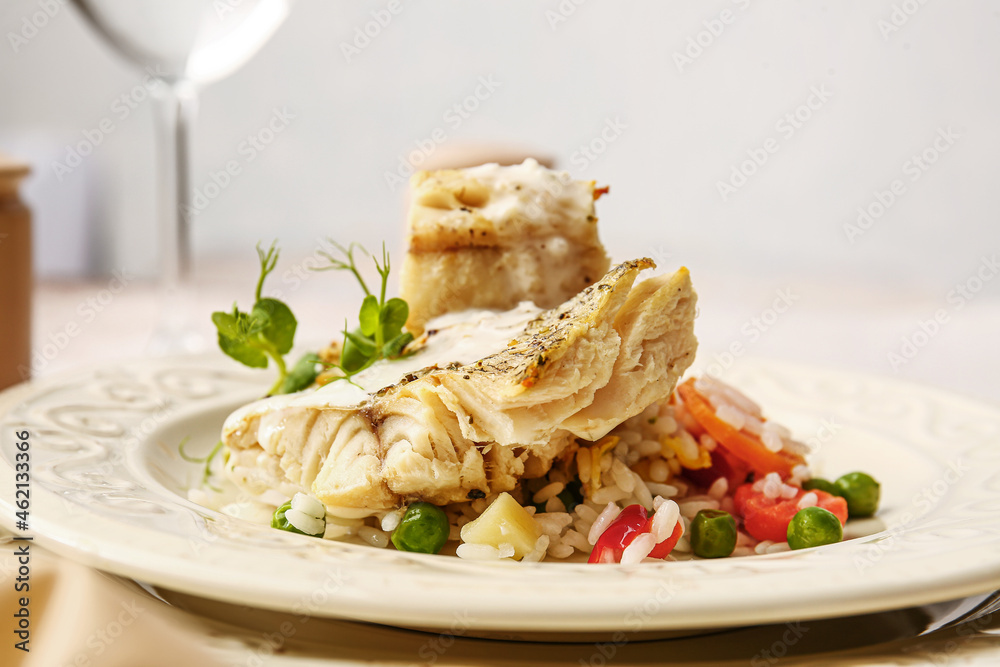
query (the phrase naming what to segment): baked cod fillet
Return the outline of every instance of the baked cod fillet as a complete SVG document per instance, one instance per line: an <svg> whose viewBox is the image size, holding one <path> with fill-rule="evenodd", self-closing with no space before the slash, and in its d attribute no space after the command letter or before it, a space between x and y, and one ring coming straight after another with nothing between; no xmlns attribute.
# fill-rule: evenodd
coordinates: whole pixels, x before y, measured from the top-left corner
<svg viewBox="0 0 1000 667"><path fill-rule="evenodd" d="M658 399L666 398L694 358L696 343L693 331L696 298L686 268L633 285L640 270L654 265L649 259L639 259L616 266L599 281L558 307L544 312L528 302L506 312L470 311L439 317L411 347L417 351L405 360L379 363L353 378L361 387L339 381L294 395L271 397L239 409L226 420L222 436L230 452L226 468L228 476L253 495L275 488L287 495L308 490L335 512L337 507L373 511L397 508L418 499L440 505L513 489L520 477L545 475L555 458L574 446L576 438L596 440Z"/></svg>
<svg viewBox="0 0 1000 667"><path fill-rule="evenodd" d="M545 309L556 307L605 274L611 262L598 238L594 181L575 181L565 172L550 171L530 158L522 164L513 166L489 164L467 169L417 172L411 179L408 250L401 272L401 297L411 306L407 328L419 334L428 320L442 314L468 308L510 309L526 299Z"/></svg>

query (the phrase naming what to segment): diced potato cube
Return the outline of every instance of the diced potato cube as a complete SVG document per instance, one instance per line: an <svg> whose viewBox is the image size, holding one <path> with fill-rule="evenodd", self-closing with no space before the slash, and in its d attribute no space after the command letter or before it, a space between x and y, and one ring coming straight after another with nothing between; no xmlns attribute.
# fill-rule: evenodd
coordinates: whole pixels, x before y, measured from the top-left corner
<svg viewBox="0 0 1000 667"><path fill-rule="evenodd" d="M513 559L519 560L533 549L540 535L540 530L532 516L507 493L502 493L479 517L461 528L461 540L466 543L489 545L499 549L502 543L511 544L514 549Z"/></svg>

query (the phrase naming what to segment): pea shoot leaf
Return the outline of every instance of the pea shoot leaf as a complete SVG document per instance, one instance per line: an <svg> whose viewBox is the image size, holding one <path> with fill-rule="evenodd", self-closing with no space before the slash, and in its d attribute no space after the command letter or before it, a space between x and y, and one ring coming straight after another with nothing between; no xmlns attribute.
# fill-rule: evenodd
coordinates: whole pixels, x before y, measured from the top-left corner
<svg viewBox="0 0 1000 667"><path fill-rule="evenodd" d="M219 311L212 314L212 319L218 330L218 343L223 352L232 358L247 366L255 368L266 368L268 364L268 359L265 353L258 347L252 344L249 332L252 326L251 317L234 309L233 314Z"/></svg>
<svg viewBox="0 0 1000 667"><path fill-rule="evenodd" d="M362 246L352 244L346 248L332 241L332 245L343 255L344 260L323 252L331 264L315 270L344 270L353 273L365 295L359 311L359 326L353 330L343 329L344 338L340 361L336 366L343 372L343 376L336 378L351 381L352 376L382 359L394 359L404 355L406 345L413 340L413 335L403 331L409 312L408 304L400 298L385 299L390 269L389 257L383 243L381 263L371 255L381 280L381 284L378 297L369 291L355 263L354 252L357 248L368 254Z"/></svg>
<svg viewBox="0 0 1000 667"><path fill-rule="evenodd" d="M264 323L259 333L261 337L272 345L279 354L285 355L292 349L297 323L296 319L287 305L277 299L269 298L263 298L256 302L251 312L251 317L255 316Z"/></svg>
<svg viewBox="0 0 1000 667"><path fill-rule="evenodd" d="M404 332L394 338L383 346L383 356L387 358L395 358L401 355L404 349L414 338L412 334L408 332Z"/></svg>
<svg viewBox="0 0 1000 667"><path fill-rule="evenodd" d="M408 304L403 299L397 298L392 298L382 306L379 319L384 336L387 340L394 337L400 333L407 320L409 313Z"/></svg>
<svg viewBox="0 0 1000 667"><path fill-rule="evenodd" d="M345 339L342 349L340 363L341 369L349 376L359 371L365 367L370 357L370 353L366 353L358 346L353 343L352 339L365 339L359 328L349 334L345 330ZM374 346L370 349L374 350Z"/></svg>
<svg viewBox="0 0 1000 667"><path fill-rule="evenodd" d="M251 368L266 368L268 365L268 358L265 352L260 349L249 344L243 340L225 337L220 334L218 340L219 345L222 351L229 356L239 362Z"/></svg>
<svg viewBox="0 0 1000 667"><path fill-rule="evenodd" d="M321 361L318 355L314 353L306 353L298 360L289 372L278 392L280 394L287 394L297 392L307 388L315 382L319 372L318 365Z"/></svg>
<svg viewBox="0 0 1000 667"><path fill-rule="evenodd" d="M363 301L359 314L360 331L365 336L370 338L375 336L378 329L381 317L381 312L378 300L374 295L367 295Z"/></svg>
<svg viewBox="0 0 1000 667"><path fill-rule="evenodd" d="M256 248L260 264L260 273L256 287L253 306L249 312L240 311L235 302L231 312L217 311L210 316L217 330L219 348L227 355L250 368L266 368L273 359L278 369L278 378L267 395L292 393L306 389L316 381L321 361L316 353L307 353L300 358L289 373L284 358L293 347L297 321L289 307L278 299L262 297L261 293L267 276L275 269L280 252L274 243L265 251L259 243ZM181 457L190 462L204 463L203 482L209 485L212 461L219 451L224 451L224 459L228 458L229 452L220 441L206 458L196 460L183 452L186 439L179 446Z"/></svg>
<svg viewBox="0 0 1000 667"><path fill-rule="evenodd" d="M274 243L265 251L259 243L257 249L260 266L260 274L256 287L254 304L249 312L243 312L234 304L232 312L216 311L211 316L217 330L219 347L224 353L243 364L253 368L266 368L272 360L278 368L279 376L267 395L299 390L310 383L303 384L308 364L304 364L299 373L291 380L284 358L293 347L297 321L288 306L278 299L262 297L261 293L267 276L275 269L280 252ZM312 371L316 371L316 360L312 364Z"/></svg>
<svg viewBox="0 0 1000 667"><path fill-rule="evenodd" d="M359 335L356 331L352 332L344 332L349 342L353 344L364 357L369 358L373 356L376 350L374 342L369 338L363 335Z"/></svg>
<svg viewBox="0 0 1000 667"><path fill-rule="evenodd" d="M212 313L212 320L215 325L220 336L225 336L229 338L236 338L241 335L237 321L238 311L233 313L229 313L217 311Z"/></svg>

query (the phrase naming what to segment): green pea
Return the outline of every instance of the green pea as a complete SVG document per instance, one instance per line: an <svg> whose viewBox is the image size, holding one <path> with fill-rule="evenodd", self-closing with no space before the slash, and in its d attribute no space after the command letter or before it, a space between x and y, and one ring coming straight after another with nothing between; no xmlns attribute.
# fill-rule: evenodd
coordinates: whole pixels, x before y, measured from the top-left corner
<svg viewBox="0 0 1000 667"><path fill-rule="evenodd" d="M582 484L577 480L573 480L566 484L565 488L557 496L564 504L567 512L572 512L582 501Z"/></svg>
<svg viewBox="0 0 1000 667"><path fill-rule="evenodd" d="M880 496L880 484L868 474L861 472L854 472L843 475L834 482L840 490L840 494L847 500L849 517L854 518L868 517L873 515L878 508Z"/></svg>
<svg viewBox="0 0 1000 667"><path fill-rule="evenodd" d="M427 502L416 502L409 505L400 523L391 536L391 540L397 549L404 551L437 554L448 540L450 529L448 518L444 511Z"/></svg>
<svg viewBox="0 0 1000 667"><path fill-rule="evenodd" d="M277 529L308 536L319 537L323 535L310 535L297 528L288 521L285 514L291 507L291 501L290 499L276 509L271 520L271 527Z"/></svg>
<svg viewBox="0 0 1000 667"><path fill-rule="evenodd" d="M786 535L789 547L794 550L830 544L841 541L843 536L843 529L838 518L828 510L814 506L801 509L794 516L789 524Z"/></svg>
<svg viewBox="0 0 1000 667"><path fill-rule="evenodd" d="M802 485L803 490L809 491L814 490L819 490L835 496L842 496L843 494L839 487L834 483L822 478L813 478L803 482Z"/></svg>
<svg viewBox="0 0 1000 667"><path fill-rule="evenodd" d="M691 524L690 531L690 541L694 554L703 558L715 558L726 557L732 554L735 549L737 540L737 532L735 520L729 513L721 510L706 509L698 512Z"/></svg>

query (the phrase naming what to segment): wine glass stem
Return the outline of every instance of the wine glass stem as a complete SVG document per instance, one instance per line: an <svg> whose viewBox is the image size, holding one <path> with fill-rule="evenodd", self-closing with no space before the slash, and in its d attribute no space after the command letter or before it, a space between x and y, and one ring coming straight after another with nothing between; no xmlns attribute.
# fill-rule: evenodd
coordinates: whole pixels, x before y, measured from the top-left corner
<svg viewBox="0 0 1000 667"><path fill-rule="evenodd" d="M185 81L159 83L156 90L156 118L159 170L157 207L160 238L161 286L168 295L175 296L179 288L189 279L191 266L190 227L195 213L191 206L190 187L191 131L197 104L194 86Z"/></svg>

